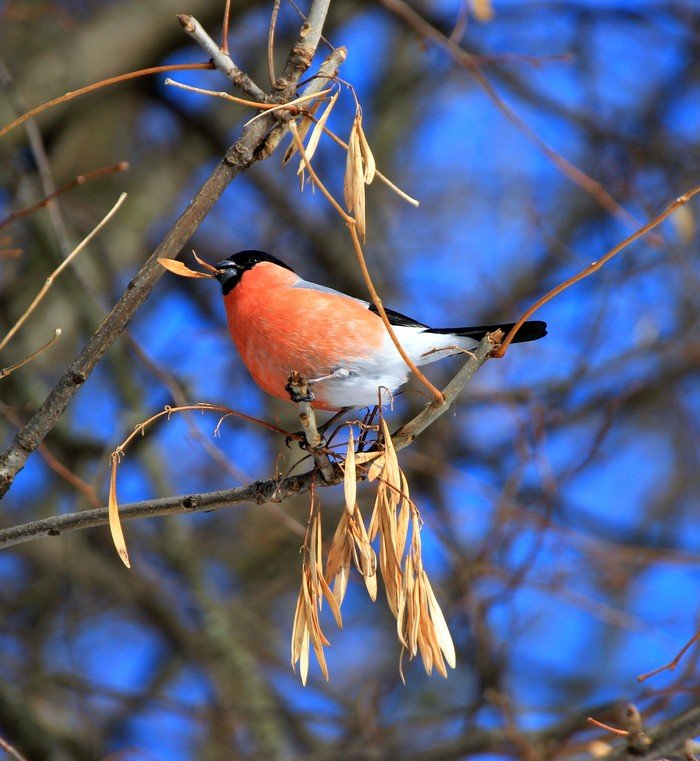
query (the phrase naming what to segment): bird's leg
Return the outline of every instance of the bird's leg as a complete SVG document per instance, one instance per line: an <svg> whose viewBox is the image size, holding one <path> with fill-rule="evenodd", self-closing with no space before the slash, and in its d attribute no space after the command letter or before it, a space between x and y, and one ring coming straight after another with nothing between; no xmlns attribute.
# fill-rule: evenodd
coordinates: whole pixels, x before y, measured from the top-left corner
<svg viewBox="0 0 700 761"><path fill-rule="evenodd" d="M309 387L320 382L332 380L342 380L348 378L351 373L347 368L342 367L338 367L329 374L315 378L306 380L296 371L292 372L289 377L285 389L289 394L292 401L296 403L301 402L310 402L315 398L313 393Z"/></svg>
<svg viewBox="0 0 700 761"><path fill-rule="evenodd" d="M329 374L308 380L308 384L311 385L316 384L320 382L332 380L342 380L347 378L351 375L350 370L344 367L338 367Z"/></svg>

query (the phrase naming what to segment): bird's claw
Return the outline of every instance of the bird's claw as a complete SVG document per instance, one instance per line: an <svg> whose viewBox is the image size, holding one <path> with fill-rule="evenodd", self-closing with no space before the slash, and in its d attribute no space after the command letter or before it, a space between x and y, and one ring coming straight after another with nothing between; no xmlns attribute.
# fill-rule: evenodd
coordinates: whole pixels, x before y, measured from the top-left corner
<svg viewBox="0 0 700 761"><path fill-rule="evenodd" d="M311 447L310 446L303 431L299 431L294 434L285 437L285 445L290 449L292 441L296 441L300 449L305 451L309 451ZM326 443L325 439L321 436L317 449L321 449L325 447Z"/></svg>
<svg viewBox="0 0 700 761"><path fill-rule="evenodd" d="M291 376L285 387L285 389L288 393L292 402L296 403L303 402L310 402L314 400L315 396L308 387L308 384L299 377L298 379Z"/></svg>
<svg viewBox="0 0 700 761"><path fill-rule="evenodd" d="M301 402L311 402L315 399L315 395L310 391L305 394L295 392L288 387L286 389L289 393L292 402L298 403Z"/></svg>
<svg viewBox="0 0 700 761"><path fill-rule="evenodd" d="M292 442L296 441L301 449L307 449L308 447L303 431L299 431L294 434L289 435L285 437L285 444L287 448L291 448Z"/></svg>

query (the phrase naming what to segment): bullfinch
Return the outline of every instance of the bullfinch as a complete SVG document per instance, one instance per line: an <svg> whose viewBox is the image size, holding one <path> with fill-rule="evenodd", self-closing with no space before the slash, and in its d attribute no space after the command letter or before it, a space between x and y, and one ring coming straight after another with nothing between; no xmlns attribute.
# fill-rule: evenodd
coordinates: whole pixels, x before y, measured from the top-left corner
<svg viewBox="0 0 700 761"><path fill-rule="evenodd" d="M286 264L268 253L245 249L214 265L222 290L229 331L242 359L257 384L268 393L282 399L291 400L286 386L290 373L296 369L308 382L314 397L312 404L316 409L329 410L377 405L380 389L385 399L408 380L408 368L395 347L374 305L331 288L303 280ZM386 313L403 348L418 367L477 346L486 333L500 329L507 333L513 324L449 328L433 328L387 308ZM535 341L546 335L546 322L528 321L521 327L513 342Z"/></svg>

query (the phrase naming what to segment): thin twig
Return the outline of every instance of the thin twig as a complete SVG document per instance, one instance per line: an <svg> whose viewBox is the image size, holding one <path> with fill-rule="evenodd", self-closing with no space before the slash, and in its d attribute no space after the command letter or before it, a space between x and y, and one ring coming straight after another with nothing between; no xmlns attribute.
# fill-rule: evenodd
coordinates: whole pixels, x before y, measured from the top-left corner
<svg viewBox="0 0 700 761"><path fill-rule="evenodd" d="M18 750L7 741L4 738L0 737L0 747L7 753L16 761L27 761L26 757L21 754Z"/></svg>
<svg viewBox="0 0 700 761"><path fill-rule="evenodd" d="M189 70L214 69L214 65L209 62L196 64L181 64L158 66L135 71L109 78L89 85L74 91L70 91L61 96L46 102L32 109L0 129L0 138L36 115L52 107L76 98L93 91L139 77L166 72Z"/></svg>
<svg viewBox="0 0 700 761"><path fill-rule="evenodd" d="M225 50L219 47L194 17L186 14L178 14L177 17L185 32L190 35L211 58L216 68L224 74L235 86L254 99L260 101L268 101L268 96L249 76L238 67Z"/></svg>
<svg viewBox="0 0 700 761"><path fill-rule="evenodd" d="M599 721L594 718L589 716L587 718L587 722L594 726L595 726L618 736L628 736L629 734L628 730L620 729L604 723Z"/></svg>
<svg viewBox="0 0 700 761"><path fill-rule="evenodd" d="M670 662L637 677L637 681L641 683L649 678L667 670L674 671L683 656L692 646L700 641L700 630L690 639Z"/></svg>
<svg viewBox="0 0 700 761"><path fill-rule="evenodd" d="M0 341L0 351L4 348L28 318L43 299L55 280L71 262L103 228L113 217L119 209L128 196L123 192L112 208L98 224L83 240L61 263L46 280L39 292L24 313L16 322L2 341Z"/></svg>
<svg viewBox="0 0 700 761"><path fill-rule="evenodd" d="M0 229L4 228L18 219L22 218L45 206L52 200L74 187L86 184L92 180L110 174L125 171L129 169L129 164L125 160L117 163L80 175L67 182L32 206L24 208L12 213L2 220L0 220Z"/></svg>
<svg viewBox="0 0 700 761"><path fill-rule="evenodd" d="M609 251L600 259L594 262L550 291L532 305L520 318L509 332L501 345L494 353L493 357L502 357L520 328L529 317L533 315L539 308L575 283L587 277L600 269L617 254L626 248L632 243L645 235L657 226L677 209L690 201L700 190L700 186L696 186L669 204L665 210Z"/></svg>
<svg viewBox="0 0 700 761"><path fill-rule="evenodd" d="M222 405L207 403L198 403L191 405L186 405L174 407L166 406L165 409L153 415L143 422L135 426L134 430L121 444L117 446L113 454L121 455L136 436L143 435L145 428L157 420L165 416L169 418L173 414L186 411L215 412L222 414L224 418L230 416L236 417L288 438L300 438L299 436L275 425L238 411Z"/></svg>
<svg viewBox="0 0 700 761"><path fill-rule="evenodd" d="M469 15L469 5L467 1L463 0L460 5L457 18L451 34L449 36L449 41L455 44L460 44L468 25Z"/></svg>
<svg viewBox="0 0 700 761"><path fill-rule="evenodd" d="M61 334L61 328L56 328L53 337L46 343L38 349L20 361L8 367L0 369L0 380L7 377L15 371L33 360L53 345L57 341Z"/></svg>
<svg viewBox="0 0 700 761"><path fill-rule="evenodd" d="M280 7L280 0L273 0L273 6L268 33L267 54L268 73L270 81L270 85L274 88L276 81L276 77L274 69L274 40L276 25Z"/></svg>
<svg viewBox="0 0 700 761"><path fill-rule="evenodd" d="M303 103L316 98L321 98L331 92L331 88L317 92L306 93L286 103L260 103L236 97L222 91L213 91L184 84L167 77L164 84L177 87L184 90L222 99L259 110L261 111L257 115L245 122L244 126L247 126L265 114L283 110L287 110L295 114L299 113L302 110L298 107Z"/></svg>
<svg viewBox="0 0 700 761"><path fill-rule="evenodd" d="M225 5L222 27L222 39L220 47L222 53L228 55L229 49L228 41L229 35L231 0L226 0Z"/></svg>
<svg viewBox="0 0 700 761"><path fill-rule="evenodd" d="M314 92L305 94L286 103L277 104L275 103L263 103L248 100L237 97L223 91L214 91L193 86L178 82L170 78L166 78L164 84L177 87L184 90L222 99L266 112L286 109L298 113L298 106L302 103L306 102L314 98L322 97L330 92L330 88L319 92Z"/></svg>

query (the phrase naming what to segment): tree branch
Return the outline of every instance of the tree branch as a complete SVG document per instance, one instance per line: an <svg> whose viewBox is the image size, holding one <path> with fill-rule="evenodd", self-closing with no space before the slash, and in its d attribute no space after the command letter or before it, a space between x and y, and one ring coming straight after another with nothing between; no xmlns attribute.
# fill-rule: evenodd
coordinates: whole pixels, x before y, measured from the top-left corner
<svg viewBox="0 0 700 761"><path fill-rule="evenodd" d="M269 502L280 502L289 497L307 492L318 473L316 469L302 474L288 477L281 480L271 479L228 490L207 493L183 495L124 504L119 507L120 520L186 513L213 511L244 503L263 504ZM440 405L433 401L413 419L397 430L392 439L397 450L408 446L431 424L447 410L458 394L472 378L488 357L495 344L487 335L466 363L443 391L445 403ZM108 523L108 507L60 515L0 530L0 548L16 545L44 535L56 536L66 531L88 528ZM323 475L323 481L316 480L316 487L336 485L343 480L343 474L338 465L329 463L329 468Z"/></svg>
<svg viewBox="0 0 700 761"><path fill-rule="evenodd" d="M177 17L185 32L191 36L210 57L216 68L228 78L237 87L256 101L269 102L269 96L244 72L237 66L228 53L223 51L208 34L194 17L186 14L178 14Z"/></svg>
<svg viewBox="0 0 700 761"><path fill-rule="evenodd" d="M120 505L119 512L121 521L176 514L214 511L240 504L262 504L279 502L289 497L307 492L318 473L314 470L300 475L291 476L281 480L271 479L232 489L200 494L181 495ZM94 509L56 516L0 530L0 547L9 547L44 535L57 536L67 531L90 528L108 523L108 507ZM323 485L333 485L343 480L343 474L335 465L333 478Z"/></svg>
<svg viewBox="0 0 700 761"><path fill-rule="evenodd" d="M296 82L303 73L310 67L313 57L321 38L324 23L331 0L314 0L305 21L302 25L298 38L288 57L282 77L278 79L275 85L276 88L285 88L288 82Z"/></svg>
<svg viewBox="0 0 700 761"><path fill-rule="evenodd" d="M232 180L258 160L268 157L274 148L269 143L268 134L277 122L278 115L264 115L245 127L239 139L228 151L182 214L129 285L122 296L95 333L61 377L37 412L15 436L9 446L0 456L0 499L8 491L17 473L24 467L28 457L54 426L77 391L147 297L165 270L158 264L159 257L175 258ZM298 81L305 70L298 56L298 48L305 50L304 60L310 62L319 39L329 0L315 0L306 23L302 27L299 38L305 42L295 47L290 55L288 85L281 94L287 99L293 95ZM323 82L314 81L308 86L321 88ZM278 129L276 133L278 143L283 133Z"/></svg>

